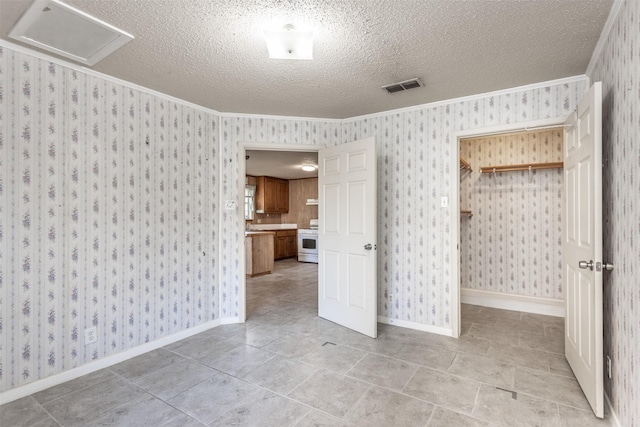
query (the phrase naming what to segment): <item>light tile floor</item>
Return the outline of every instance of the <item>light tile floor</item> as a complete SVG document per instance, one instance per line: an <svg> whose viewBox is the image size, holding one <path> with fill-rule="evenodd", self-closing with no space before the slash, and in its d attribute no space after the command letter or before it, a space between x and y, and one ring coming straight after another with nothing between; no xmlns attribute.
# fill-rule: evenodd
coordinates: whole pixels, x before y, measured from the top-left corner
<svg viewBox="0 0 640 427"><path fill-rule="evenodd" d="M457 339L379 324L379 339L373 340L317 317L317 266L288 260L277 262L274 274L247 280L247 324L221 326L127 361L0 407L0 426L86 426L103 425L204 426L402 426L598 426L610 424L594 417L563 356L563 319L502 310L463 305L463 337Z"/></svg>

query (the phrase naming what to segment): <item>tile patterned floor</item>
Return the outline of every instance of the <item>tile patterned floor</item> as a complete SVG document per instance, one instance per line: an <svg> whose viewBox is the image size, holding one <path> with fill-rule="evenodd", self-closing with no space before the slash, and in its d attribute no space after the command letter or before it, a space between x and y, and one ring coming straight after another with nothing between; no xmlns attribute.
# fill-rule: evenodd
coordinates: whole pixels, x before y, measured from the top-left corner
<svg viewBox="0 0 640 427"><path fill-rule="evenodd" d="M0 407L0 426L133 426L142 425L165 426L429 426L603 426L610 422L595 419L563 356L563 321L557 318L467 305L463 305L463 337L456 339L380 324L378 340L373 340L317 317L317 292L316 265L288 260L277 262L274 274L247 280L247 323L240 325L224 325L124 362Z"/></svg>

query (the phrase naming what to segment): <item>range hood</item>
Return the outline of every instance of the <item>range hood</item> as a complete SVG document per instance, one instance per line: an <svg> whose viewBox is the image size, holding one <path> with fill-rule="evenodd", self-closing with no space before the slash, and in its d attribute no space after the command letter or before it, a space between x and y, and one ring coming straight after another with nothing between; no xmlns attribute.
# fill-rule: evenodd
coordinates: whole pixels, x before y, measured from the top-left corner
<svg viewBox="0 0 640 427"><path fill-rule="evenodd" d="M313 205L317 206L318 204L318 199L307 199L306 204L308 206L313 206Z"/></svg>

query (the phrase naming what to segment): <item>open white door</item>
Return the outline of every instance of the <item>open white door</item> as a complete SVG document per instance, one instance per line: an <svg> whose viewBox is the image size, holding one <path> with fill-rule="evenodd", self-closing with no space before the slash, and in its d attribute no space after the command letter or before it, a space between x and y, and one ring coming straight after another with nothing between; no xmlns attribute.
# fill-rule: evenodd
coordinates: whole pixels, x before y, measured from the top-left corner
<svg viewBox="0 0 640 427"><path fill-rule="evenodd" d="M376 211L377 207L376 154L374 138L367 138L338 146L319 150L319 284L318 288L319 298L318 306L319 316L373 338L377 337L377 259L376 252L377 224Z"/></svg>
<svg viewBox="0 0 640 427"><path fill-rule="evenodd" d="M596 416L602 418L604 414L603 375L603 321L602 306L603 302L602 218L602 85L597 81L578 105L577 112L570 117L565 124L564 147L564 201L563 260L563 282L566 292L565 355Z"/></svg>

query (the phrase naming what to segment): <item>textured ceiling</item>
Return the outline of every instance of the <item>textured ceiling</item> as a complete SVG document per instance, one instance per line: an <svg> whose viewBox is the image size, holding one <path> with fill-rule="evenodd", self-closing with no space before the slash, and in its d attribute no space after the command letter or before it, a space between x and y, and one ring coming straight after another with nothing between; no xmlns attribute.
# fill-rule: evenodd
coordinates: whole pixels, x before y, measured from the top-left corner
<svg viewBox="0 0 640 427"><path fill-rule="evenodd" d="M222 112L331 118L345 118L576 75L584 73L609 12L613 0L514 0L494 1L412 0L66 0L72 5L134 35L135 40L91 68L99 71ZM288 23L314 29L314 61L269 60L262 32L266 26L281 26ZM7 35L31 0L0 0L0 37L9 40ZM414 77L421 78L426 87L391 95L382 90L381 86Z"/></svg>
<svg viewBox="0 0 640 427"><path fill-rule="evenodd" d="M248 150L245 152L249 157L246 161L246 174L254 176L271 176L286 179L296 179L318 177L317 170L313 172L305 172L299 168L304 164L318 165L318 152L296 152Z"/></svg>

